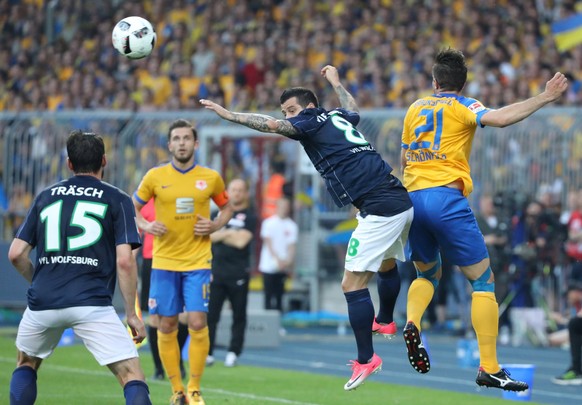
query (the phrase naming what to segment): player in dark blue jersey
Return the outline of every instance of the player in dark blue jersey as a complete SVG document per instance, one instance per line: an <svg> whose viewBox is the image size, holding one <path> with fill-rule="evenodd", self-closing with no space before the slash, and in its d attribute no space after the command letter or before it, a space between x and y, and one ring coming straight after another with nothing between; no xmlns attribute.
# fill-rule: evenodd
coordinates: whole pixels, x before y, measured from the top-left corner
<svg viewBox="0 0 582 405"><path fill-rule="evenodd" d="M139 343L145 338L145 327L135 310L137 283L137 265L131 250L141 245L136 223L133 203L127 194L101 180L106 161L103 139L97 135L76 130L67 138L68 166L75 175L42 191L35 199L9 250L9 259L16 268L31 284L28 290L28 306L19 325L16 341L18 352L17 367L13 373L10 385L10 405L29 405L35 402L37 394L37 371L42 361L51 355L65 329L71 327L100 365L107 365L123 387L126 404L151 404L149 393L134 342ZM128 324L133 335L133 341L113 308L112 300L117 277L123 298ZM34 265L28 255L36 247L36 257Z"/></svg>
<svg viewBox="0 0 582 405"><path fill-rule="evenodd" d="M234 113L209 100L200 100L206 108L212 110L222 118L264 132L277 133L300 142L315 167L323 178L329 192L339 207L352 204L359 209L358 225L351 238L347 250L342 288L346 298L350 323L355 336L359 357L352 362L353 377L343 386L345 390L355 389L371 374L381 369L382 361L373 351L372 332L389 337L394 336L397 329L393 319L393 311L400 288L400 279L395 259L404 260L404 248L413 215L412 205L407 192L398 179L391 174L392 169L381 157L374 148L356 128L359 121L358 108L353 98L341 84L336 67L327 65L320 71L333 87L342 107L328 111L319 107L317 98L312 91L304 88L292 88L284 91L280 99L281 106L285 119L277 119L266 115L246 113ZM374 318L374 309L367 285L376 272L380 305L378 314Z"/></svg>

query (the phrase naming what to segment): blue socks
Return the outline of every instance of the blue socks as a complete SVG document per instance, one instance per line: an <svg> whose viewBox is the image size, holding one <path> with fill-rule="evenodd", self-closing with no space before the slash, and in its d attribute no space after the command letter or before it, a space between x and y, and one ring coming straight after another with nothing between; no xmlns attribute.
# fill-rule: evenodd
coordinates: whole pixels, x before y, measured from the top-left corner
<svg viewBox="0 0 582 405"><path fill-rule="evenodd" d="M374 308L368 288L344 293L347 302L349 319L356 340L358 355L357 361L361 364L367 363L373 356L374 352L372 340L372 325L374 317Z"/></svg>
<svg viewBox="0 0 582 405"><path fill-rule="evenodd" d="M10 405L33 405L37 396L37 374L35 370L28 366L21 366L14 370L10 384ZM124 394L126 401L126 405L151 405L148 386L144 381L134 380L128 382L124 387Z"/></svg>
<svg viewBox="0 0 582 405"><path fill-rule="evenodd" d="M21 366L14 370L10 383L10 405L33 405L37 396L37 387L36 383L37 379L37 374L35 370L28 366Z"/></svg>
<svg viewBox="0 0 582 405"><path fill-rule="evenodd" d="M375 320L379 323L383 323L388 324L393 322L393 313L400 290L401 286L401 280L397 266L386 272L377 272L377 286L379 298L379 310Z"/></svg>
<svg viewBox="0 0 582 405"><path fill-rule="evenodd" d="M126 401L126 405L152 405L149 395L149 390L147 385L145 382L137 380L132 380L127 383L124 387L124 394Z"/></svg>

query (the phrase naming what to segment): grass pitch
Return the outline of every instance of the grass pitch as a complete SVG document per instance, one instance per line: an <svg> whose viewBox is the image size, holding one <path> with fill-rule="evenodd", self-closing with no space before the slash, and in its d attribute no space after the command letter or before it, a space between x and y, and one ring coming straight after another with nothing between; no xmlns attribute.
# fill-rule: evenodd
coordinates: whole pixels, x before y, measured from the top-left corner
<svg viewBox="0 0 582 405"><path fill-rule="evenodd" d="M507 404L505 400L459 393L375 382L371 380L354 392L344 392L343 386L349 373L343 378L323 375L241 365L228 369L218 362L206 370L203 379L203 395L207 404L231 404L235 405L260 404L309 405L391 404L448 405L452 403L476 405ZM37 404L42 405L84 404L93 405L124 404L123 392L116 380L106 367L100 367L81 343L72 346L58 347L53 355L43 363L39 371ZM9 382L15 363L14 330L0 334L0 404L9 404ZM148 380L153 404L167 404L172 391L168 381ZM153 374L149 351L146 347L140 351L146 377Z"/></svg>

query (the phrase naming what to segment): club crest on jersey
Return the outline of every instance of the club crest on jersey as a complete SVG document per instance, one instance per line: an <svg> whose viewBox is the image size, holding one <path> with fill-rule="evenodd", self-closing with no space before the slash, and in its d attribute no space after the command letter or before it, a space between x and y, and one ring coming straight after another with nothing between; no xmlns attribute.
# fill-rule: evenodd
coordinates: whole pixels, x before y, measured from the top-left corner
<svg viewBox="0 0 582 405"><path fill-rule="evenodd" d="M197 181L196 182L195 187L200 190L203 190L207 188L208 186L207 182L204 180L199 180Z"/></svg>
<svg viewBox="0 0 582 405"><path fill-rule="evenodd" d="M473 113L477 113L486 109L483 105L478 102L474 102L468 107Z"/></svg>
<svg viewBox="0 0 582 405"><path fill-rule="evenodd" d="M148 307L151 309L153 309L157 307L157 303L156 299L152 298L149 298L148 303Z"/></svg>

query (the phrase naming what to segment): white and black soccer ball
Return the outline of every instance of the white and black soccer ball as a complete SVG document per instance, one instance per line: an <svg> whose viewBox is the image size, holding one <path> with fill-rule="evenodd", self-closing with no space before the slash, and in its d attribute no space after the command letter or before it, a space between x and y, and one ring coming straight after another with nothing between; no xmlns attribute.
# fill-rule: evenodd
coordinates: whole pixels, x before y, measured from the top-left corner
<svg viewBox="0 0 582 405"><path fill-rule="evenodd" d="M140 59L150 55L155 46L156 38L156 34L151 23L147 20L138 16L131 16L123 19L116 24L112 32L112 41L113 45L121 54L130 59Z"/></svg>

